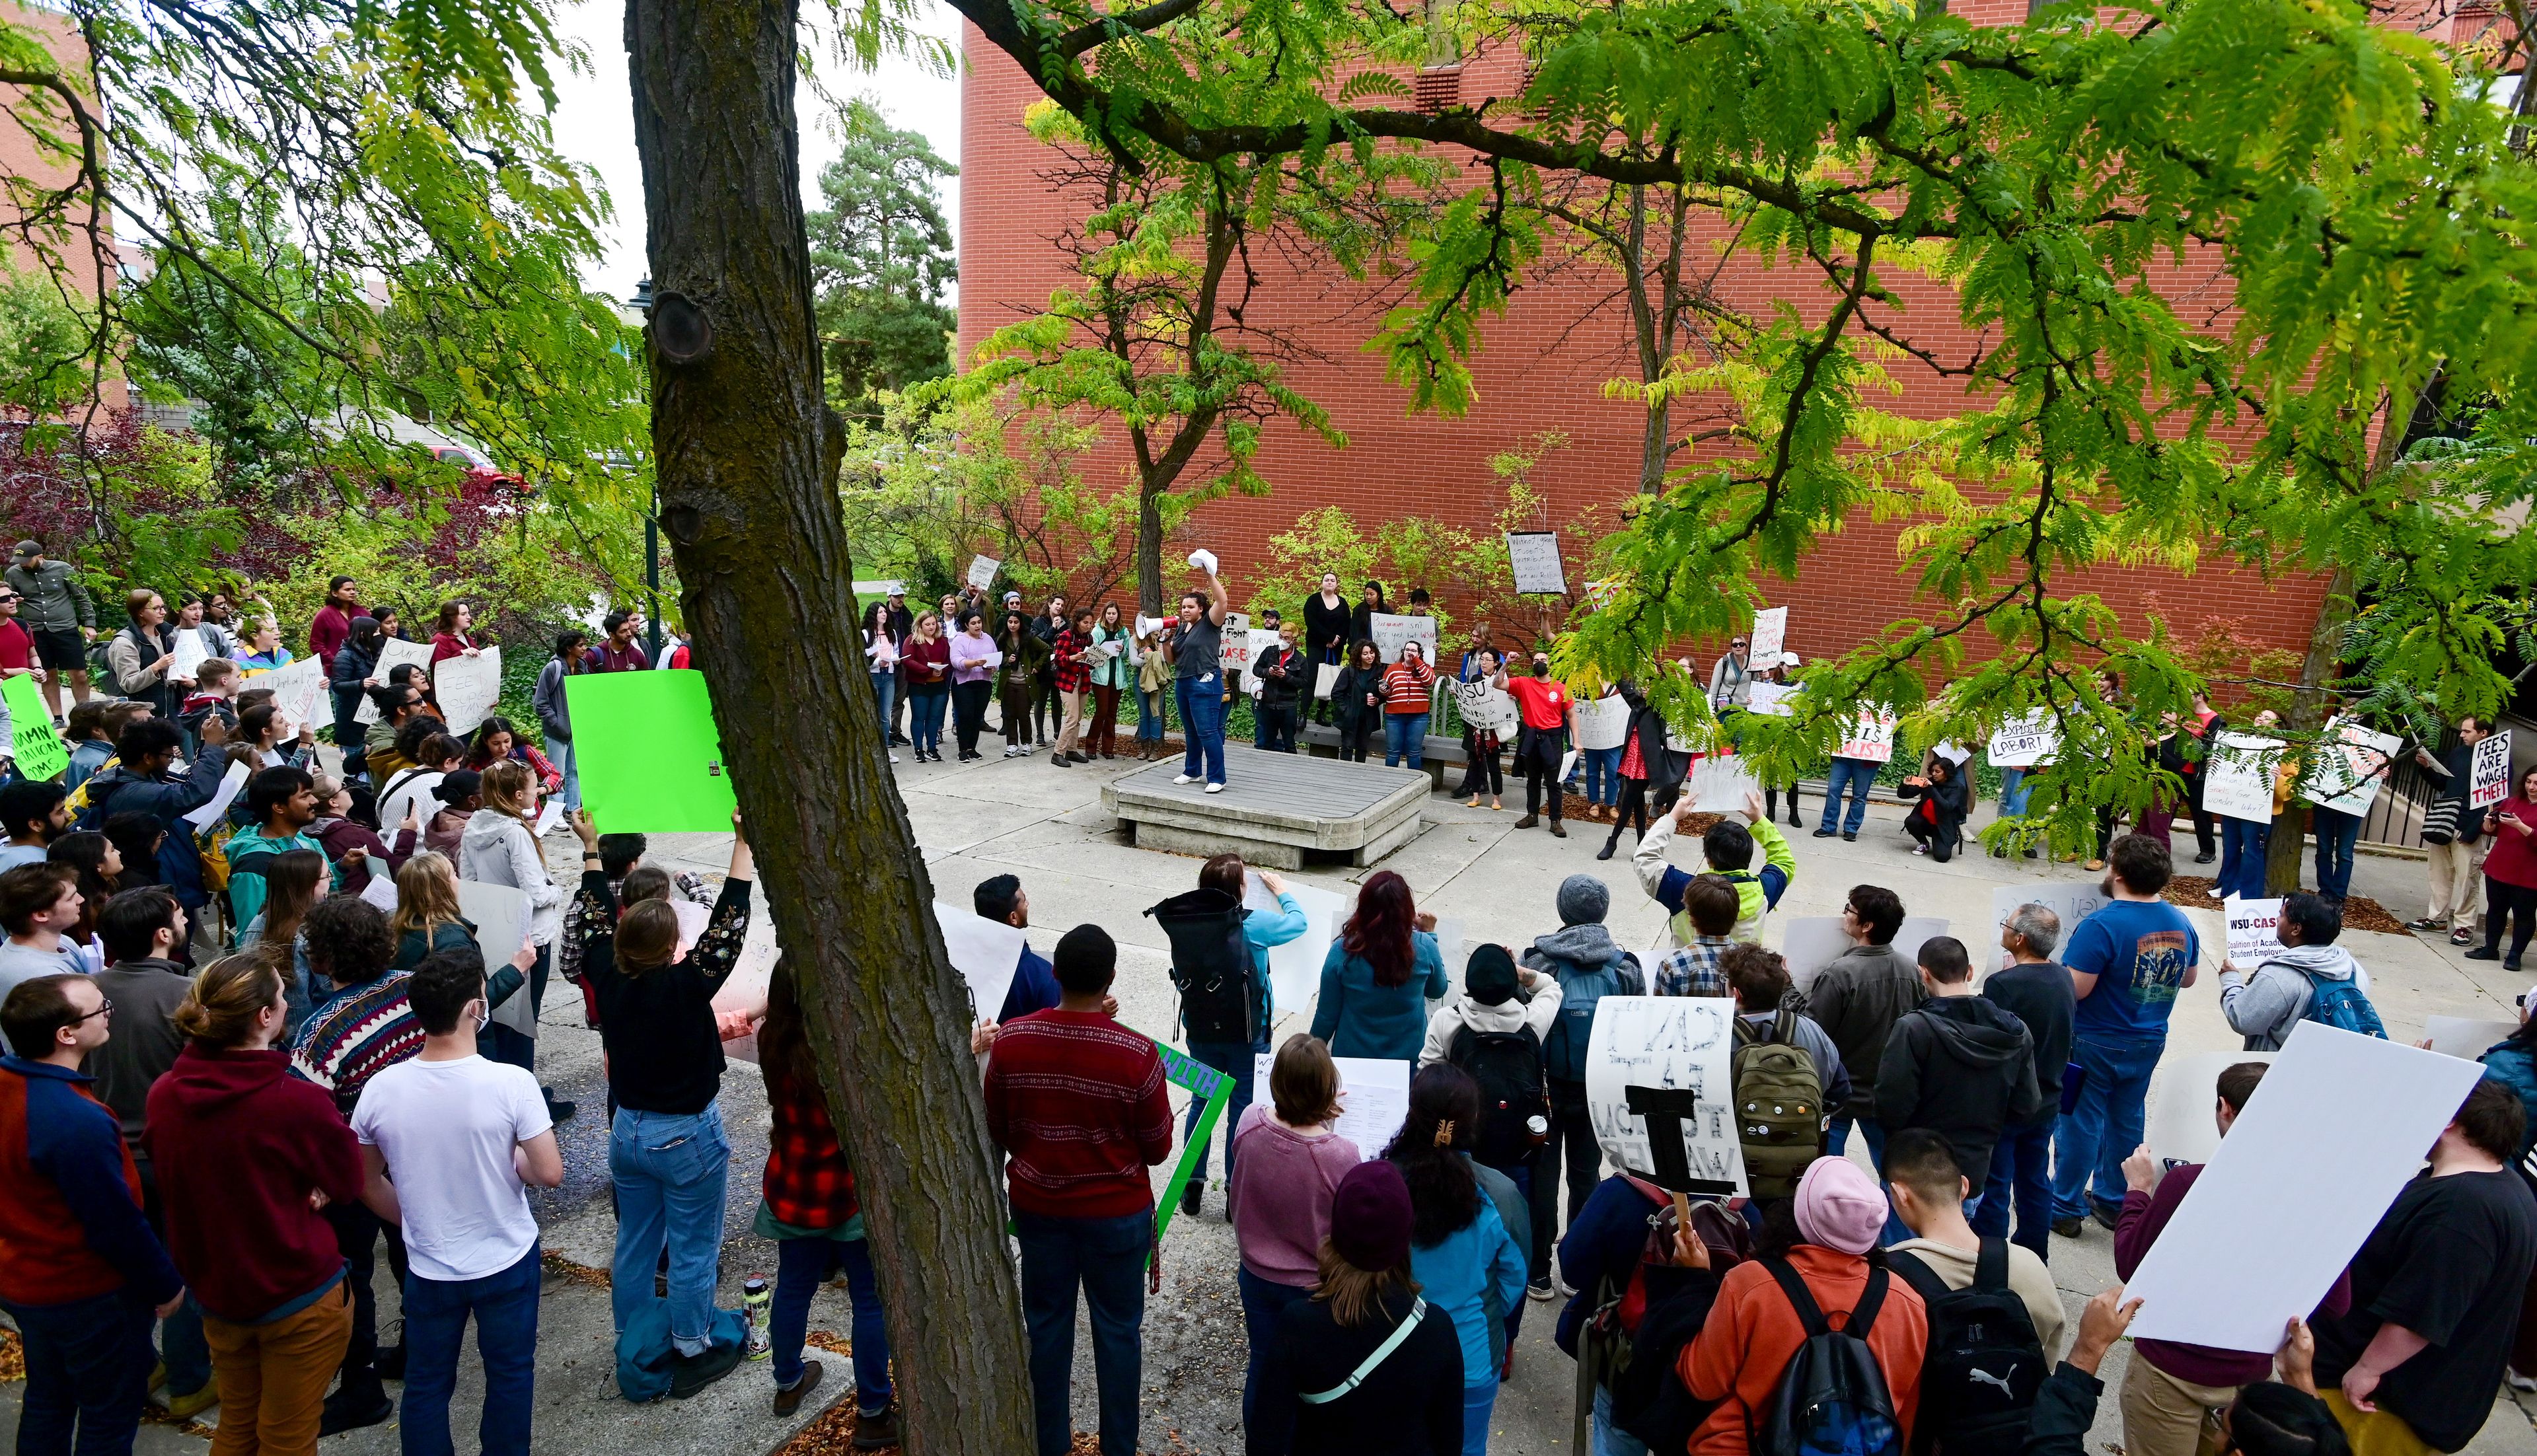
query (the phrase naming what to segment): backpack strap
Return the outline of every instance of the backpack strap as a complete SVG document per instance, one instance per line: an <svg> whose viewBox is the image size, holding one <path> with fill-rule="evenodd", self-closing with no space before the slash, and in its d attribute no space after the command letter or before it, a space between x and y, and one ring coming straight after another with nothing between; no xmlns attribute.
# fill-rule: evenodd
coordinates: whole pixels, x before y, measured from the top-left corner
<svg viewBox="0 0 2537 1456"><path fill-rule="evenodd" d="M1308 1404L1327 1404L1352 1392L1392 1356L1414 1332L1429 1307L1422 1297L1414 1298L1412 1307L1386 1341L1375 1349L1340 1385L1323 1392L1298 1394L1298 1399Z"/></svg>
<svg viewBox="0 0 2537 1456"><path fill-rule="evenodd" d="M1974 1288L1984 1293L2006 1292L2009 1288L2009 1261L2006 1238L1985 1235L1981 1239L1976 1268Z"/></svg>
<svg viewBox="0 0 2537 1456"><path fill-rule="evenodd" d="M1927 1301L1939 1299L1951 1292L1940 1277L1916 1252L1888 1250L1888 1266ZM1982 1282L1978 1272L1977 1286Z"/></svg>
<svg viewBox="0 0 2537 1456"><path fill-rule="evenodd" d="M1777 1045L1796 1045L1795 1014L1785 1007L1779 1009L1773 1023L1771 1041Z"/></svg>
<svg viewBox="0 0 2537 1456"><path fill-rule="evenodd" d="M1874 1320L1880 1311L1890 1282L1887 1269L1882 1264L1872 1264L1865 1289L1846 1321L1843 1333L1865 1342L1869 1337Z"/></svg>
<svg viewBox="0 0 2537 1456"><path fill-rule="evenodd" d="M1809 1338L1819 1337L1830 1333L1830 1327L1804 1281L1783 1257L1767 1257L1761 1261L1777 1282L1791 1304Z"/></svg>

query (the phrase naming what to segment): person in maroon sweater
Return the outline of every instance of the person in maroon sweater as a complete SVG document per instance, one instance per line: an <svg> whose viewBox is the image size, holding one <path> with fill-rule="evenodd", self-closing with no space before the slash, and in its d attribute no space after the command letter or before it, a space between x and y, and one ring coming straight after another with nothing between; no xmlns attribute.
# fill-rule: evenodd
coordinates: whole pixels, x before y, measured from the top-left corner
<svg viewBox="0 0 2537 1456"><path fill-rule="evenodd" d="M291 1075L288 1051L277 1047L286 1020L285 983L275 957L259 952L220 958L204 970L172 1019L190 1041L150 1093L144 1136L164 1205L170 1254L203 1311L223 1415L211 1448L216 1456L315 1452L324 1395L346 1354L354 1317L343 1253L323 1207L358 1200L365 1180L358 1145L326 1091Z"/></svg>
<svg viewBox="0 0 2537 1456"><path fill-rule="evenodd" d="M1162 1163L1173 1149L1172 1121L1163 1067L1154 1042L1120 1025L1102 1009L1116 972L1116 945L1099 926L1084 923L1057 944L1053 969L1062 993L1058 1006L1007 1022L997 1035L984 1081L990 1134L1008 1157L1008 1193L1020 1253L1039 1456L1062 1456L1071 1448L1071 1379L1078 1285L1090 1313L1099 1407L1099 1445L1103 1456L1133 1456L1137 1452L1143 1312L1155 1237L1154 1202L1146 1168Z"/></svg>
<svg viewBox="0 0 2537 1456"><path fill-rule="evenodd" d="M2230 1407L2241 1387L2271 1378L2273 1356L2139 1338L2120 1391L2125 1456L2190 1456L2219 1429L2214 1414ZM2188 1192L2203 1165L2181 1164L2160 1174L2152 1151L2144 1145L2122 1164L2127 1188L2114 1233L2116 1277L2128 1281ZM2224 1138L2263 1076L2268 1064L2251 1060L2231 1065L2218 1076L2215 1118ZM2343 1313L2351 1303L2350 1274L2340 1274L2309 1322Z"/></svg>

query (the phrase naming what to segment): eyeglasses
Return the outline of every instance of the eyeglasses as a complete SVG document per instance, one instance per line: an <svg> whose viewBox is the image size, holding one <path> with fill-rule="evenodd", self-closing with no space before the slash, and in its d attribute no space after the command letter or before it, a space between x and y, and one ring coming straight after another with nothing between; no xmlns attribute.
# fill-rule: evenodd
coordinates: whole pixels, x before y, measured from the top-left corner
<svg viewBox="0 0 2537 1456"><path fill-rule="evenodd" d="M101 998L100 1006L96 1010L74 1018L72 1024L77 1025L92 1019L109 1014L115 1007L110 998Z"/></svg>

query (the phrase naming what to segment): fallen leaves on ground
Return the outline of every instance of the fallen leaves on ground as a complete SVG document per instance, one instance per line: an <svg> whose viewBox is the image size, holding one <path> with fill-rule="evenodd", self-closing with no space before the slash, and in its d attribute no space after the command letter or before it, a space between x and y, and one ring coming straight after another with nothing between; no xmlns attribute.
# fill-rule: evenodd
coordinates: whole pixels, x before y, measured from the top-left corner
<svg viewBox="0 0 2537 1456"><path fill-rule="evenodd" d="M2410 934L2402 922L2373 899L2352 895L2343 904L2343 925L2345 929L2394 934ZM2220 903L2213 898L2214 879L2197 876L2178 876L2171 879L2163 895L2167 901L2184 908L2199 910L2216 910Z"/></svg>

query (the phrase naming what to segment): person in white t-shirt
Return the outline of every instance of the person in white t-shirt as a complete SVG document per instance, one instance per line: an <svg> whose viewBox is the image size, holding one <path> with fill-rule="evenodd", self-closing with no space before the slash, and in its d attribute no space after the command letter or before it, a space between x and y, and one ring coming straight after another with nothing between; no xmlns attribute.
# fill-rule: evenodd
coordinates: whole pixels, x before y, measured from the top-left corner
<svg viewBox="0 0 2537 1456"><path fill-rule="evenodd" d="M532 1072L480 1056L476 1038L490 1016L483 961L472 948L429 955L412 972L406 998L426 1039L421 1054L376 1073L364 1088L351 1119L368 1173L363 1199L383 1220L402 1224L411 1263L404 1298L407 1360L402 1429L409 1449L450 1450L448 1410L467 1322L474 1315L487 1387L479 1435L487 1456L526 1456L531 1446L532 1401L541 1275L538 1228L524 1188L558 1186L564 1172L547 1105Z"/></svg>

